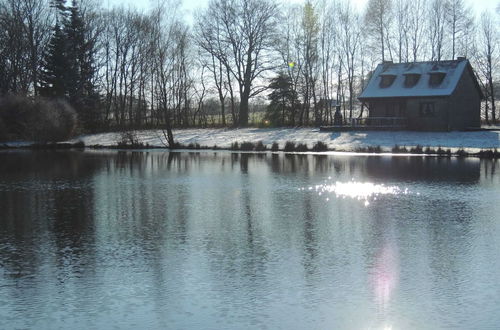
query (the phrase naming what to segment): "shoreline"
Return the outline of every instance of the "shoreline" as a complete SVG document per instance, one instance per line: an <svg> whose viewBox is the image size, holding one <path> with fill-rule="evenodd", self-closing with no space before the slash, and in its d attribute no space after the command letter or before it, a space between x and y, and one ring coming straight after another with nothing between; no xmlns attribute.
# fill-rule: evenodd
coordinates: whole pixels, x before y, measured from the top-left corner
<svg viewBox="0 0 500 330"><path fill-rule="evenodd" d="M322 153L389 154L430 155L447 156L469 156L493 158L498 158L500 147L500 130L490 130L486 131L466 132L457 131L453 132L377 131L323 132L316 128L254 128L232 129L225 128L187 129L174 129L174 136L176 143L176 148L168 149L161 130L146 130L100 133L79 136L71 140L55 143L11 142L0 143L0 149L6 150L13 149L45 150L82 149L139 150L149 149L180 150L219 150L253 152L265 152Z"/></svg>
<svg viewBox="0 0 500 330"><path fill-rule="evenodd" d="M385 156L398 157L402 156L413 157L471 158L492 159L500 159L500 151L495 148L482 149L472 152L459 147L457 150L438 148L417 146L412 148L408 148L404 146L395 146L390 150L385 150L379 146L364 148L360 148L356 150L338 150L334 149L316 150L309 149L301 150L285 150L284 148L274 149L267 148L260 150L250 149L252 150L241 149L197 146L199 147L180 146L173 148L145 145L119 145L114 146L92 145L87 146L81 143L48 143L46 144L31 144L15 146L0 144L0 151L13 150L46 151L57 151L66 150L81 151L92 150L135 151L162 150L168 152L198 152L202 151L209 152L225 151L226 152L250 154L273 154L280 153L294 155L344 155L367 156Z"/></svg>

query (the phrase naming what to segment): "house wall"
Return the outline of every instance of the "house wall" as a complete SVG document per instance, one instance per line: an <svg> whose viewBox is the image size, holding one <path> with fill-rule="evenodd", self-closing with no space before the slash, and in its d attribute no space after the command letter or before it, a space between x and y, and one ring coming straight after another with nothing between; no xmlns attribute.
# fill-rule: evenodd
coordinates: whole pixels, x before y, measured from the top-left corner
<svg viewBox="0 0 500 330"><path fill-rule="evenodd" d="M397 103L401 105L399 108L404 110L400 111L392 111L394 117L406 117L408 120L408 129L414 130L435 131L462 130L469 128L480 127L480 106L481 98L475 84L470 69L464 70L455 90L450 96L434 97L394 98L372 99L368 101L370 110L369 117L391 117L387 110L393 104Z"/></svg>
<svg viewBox="0 0 500 330"><path fill-rule="evenodd" d="M452 129L459 130L463 130L467 128L480 128L480 109L481 97L476 87L470 70L464 70L455 90L451 96L451 100L449 109L451 116L450 115Z"/></svg>
<svg viewBox="0 0 500 330"><path fill-rule="evenodd" d="M427 98L418 98L408 99L407 108L408 128L412 130L433 131L444 131L449 130L449 115L448 110L450 102L449 97L429 97Z"/></svg>
<svg viewBox="0 0 500 330"><path fill-rule="evenodd" d="M419 98L392 99L369 100L370 110L369 117L389 117L387 110L390 105L395 103L399 103L399 111L394 111L393 117L405 117L408 121L408 129L414 130L437 131L449 130L449 114L447 109L450 107L450 97L417 97Z"/></svg>
<svg viewBox="0 0 500 330"><path fill-rule="evenodd" d="M383 99L381 100L371 100L369 103L369 117L405 117L406 111L406 100L402 99Z"/></svg>

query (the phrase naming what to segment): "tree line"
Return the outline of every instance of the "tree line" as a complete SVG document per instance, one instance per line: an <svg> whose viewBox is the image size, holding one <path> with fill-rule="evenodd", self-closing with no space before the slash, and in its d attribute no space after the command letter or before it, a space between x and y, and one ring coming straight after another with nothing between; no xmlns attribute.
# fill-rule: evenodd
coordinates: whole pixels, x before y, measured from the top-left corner
<svg viewBox="0 0 500 330"><path fill-rule="evenodd" d="M0 0L0 98L13 95L31 100L43 99L63 100L75 110L80 130L88 132L128 128L154 128L265 125L286 126L319 125L333 122L334 110L340 105L345 119L362 116L366 110L356 99L375 66L382 61L404 62L453 59L462 55L471 60L484 94L483 115L485 122L495 122L498 118L495 101L498 93L499 63L498 13L485 12L477 17L464 0L369 0L365 9L360 11L347 0L322 0L300 4L279 3L274 0L211 0L206 8L198 11L188 23L177 0L160 1L149 10L119 6L108 8L93 0ZM0 126L16 115L12 112L2 117L0 108Z"/></svg>

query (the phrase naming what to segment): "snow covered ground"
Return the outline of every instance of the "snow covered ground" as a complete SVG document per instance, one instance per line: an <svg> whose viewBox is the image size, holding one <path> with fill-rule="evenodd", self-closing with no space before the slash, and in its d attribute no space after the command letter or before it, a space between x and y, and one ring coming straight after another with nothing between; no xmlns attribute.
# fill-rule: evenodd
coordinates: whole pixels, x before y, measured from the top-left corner
<svg viewBox="0 0 500 330"><path fill-rule="evenodd" d="M271 129L248 128L244 129L182 129L174 130L175 141L185 145L192 143L208 147L230 148L231 143L244 141L255 142L261 141L269 146L274 142L279 143L282 148L287 140L299 143L305 143L310 147L319 140L325 143L331 148L340 151L355 151L358 147L379 146L388 151L395 145L411 147L419 145L425 147L462 148L473 150L493 148L500 148L500 131L458 132L443 132L381 131L345 132L321 132L316 128L307 128L285 129L281 128ZM81 136L69 142L83 141L87 146L97 145L106 146L116 145L121 139L120 133L103 133L99 134ZM154 130L136 131L139 141L152 146L164 146L163 141L165 140L161 131Z"/></svg>

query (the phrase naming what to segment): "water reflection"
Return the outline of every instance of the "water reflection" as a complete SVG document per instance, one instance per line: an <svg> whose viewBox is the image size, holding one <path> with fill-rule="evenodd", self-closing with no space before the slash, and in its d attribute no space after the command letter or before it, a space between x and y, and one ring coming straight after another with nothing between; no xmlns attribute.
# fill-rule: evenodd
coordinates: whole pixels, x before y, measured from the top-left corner
<svg viewBox="0 0 500 330"><path fill-rule="evenodd" d="M325 184L317 185L306 188L304 187L298 189L302 191L315 191L320 196L325 196L325 200L329 202L330 198L326 196L334 196L337 198L345 198L347 197L364 201L364 206L370 205L370 201L375 200L381 195L397 195L402 194L407 195L409 192L408 188L402 189L397 186L386 186L383 184L376 184L369 182L357 182L353 181L349 182L341 182L337 181L329 185L328 181L332 181L330 176Z"/></svg>
<svg viewBox="0 0 500 330"><path fill-rule="evenodd" d="M494 270L500 268L496 252L500 248L498 223L500 182L497 162L471 159L463 160L438 158L261 154L218 152L179 153L118 151L114 152L0 152L0 328L61 327L83 328L140 325L150 328L365 328L369 326L412 329L427 323L433 328L464 326L477 328L497 324L499 303L487 295L499 289Z"/></svg>

